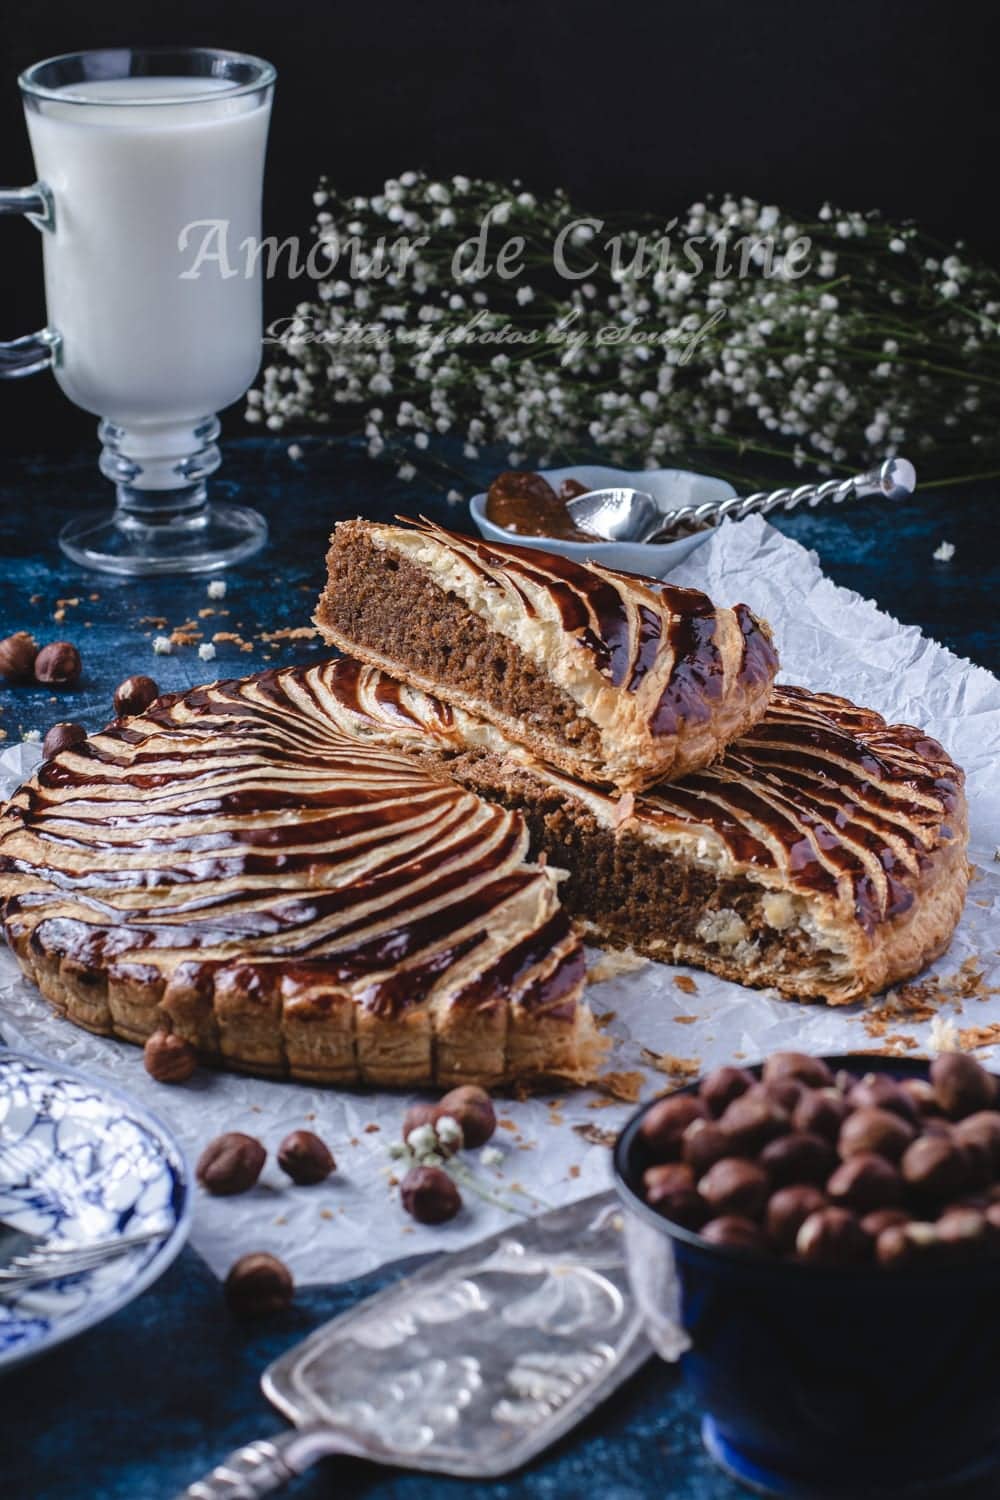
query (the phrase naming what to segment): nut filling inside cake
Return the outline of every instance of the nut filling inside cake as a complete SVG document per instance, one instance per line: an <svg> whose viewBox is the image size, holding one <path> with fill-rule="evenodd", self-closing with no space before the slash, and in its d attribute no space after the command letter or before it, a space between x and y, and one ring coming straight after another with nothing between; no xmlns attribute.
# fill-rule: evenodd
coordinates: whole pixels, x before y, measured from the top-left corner
<svg viewBox="0 0 1000 1500"><path fill-rule="evenodd" d="M509 719L531 722L538 731L564 740L597 762L601 754L600 730L581 716L574 701L558 687L511 641L492 630L452 594L430 582L426 573L405 559L376 546L362 533L354 533L331 553L329 582L318 611L319 624L327 625L372 655L431 681L444 679ZM384 585L391 574L391 589Z"/></svg>
<svg viewBox="0 0 1000 1500"><path fill-rule="evenodd" d="M848 955L834 944L825 944L803 925L792 896L783 896L738 875L726 880L710 867L664 856L663 851L624 829L617 834L605 827L582 805L541 784L537 778L489 755L473 752L448 761L448 771L457 781L521 814L530 830L532 857L544 856L567 874L558 887L562 905L574 916L593 927L602 942L677 961L697 953L697 963L726 975L731 968L739 968L741 978L755 970L758 983L769 983L804 963L834 975L843 968Z"/></svg>

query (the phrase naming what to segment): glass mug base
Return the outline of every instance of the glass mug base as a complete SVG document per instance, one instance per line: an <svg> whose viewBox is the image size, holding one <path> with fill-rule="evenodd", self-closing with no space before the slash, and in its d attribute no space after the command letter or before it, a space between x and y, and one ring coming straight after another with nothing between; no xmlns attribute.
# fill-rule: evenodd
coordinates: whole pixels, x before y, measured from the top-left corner
<svg viewBox="0 0 1000 1500"><path fill-rule="evenodd" d="M221 457L215 441L220 431L217 418L211 415L194 422L127 430L105 420L98 426L103 445L100 461L101 472L116 484L117 505L114 511L89 512L64 526L59 539L63 552L83 566L120 575L187 574L215 571L249 557L266 543L268 532L265 518L248 507L208 503L205 479L218 468Z"/></svg>
<svg viewBox="0 0 1000 1500"><path fill-rule="evenodd" d="M213 572L246 559L262 548L268 539L267 521L250 507L207 503L204 485L200 485L202 506L169 512L169 503L182 492L170 492L156 522L139 520L119 503L118 509L87 512L65 525L59 535L60 547L73 561L85 567L122 576L177 575Z"/></svg>

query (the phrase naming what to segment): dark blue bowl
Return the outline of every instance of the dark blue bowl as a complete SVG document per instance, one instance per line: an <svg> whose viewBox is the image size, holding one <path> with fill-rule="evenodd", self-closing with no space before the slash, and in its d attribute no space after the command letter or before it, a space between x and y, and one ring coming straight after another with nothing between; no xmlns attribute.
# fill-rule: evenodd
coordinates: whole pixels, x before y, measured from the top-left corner
<svg viewBox="0 0 1000 1500"><path fill-rule="evenodd" d="M704 1410L703 1437L710 1454L736 1478L763 1493L802 1500L854 1500L870 1497L956 1496L974 1485L976 1494L1000 1496L1000 1263L926 1271L838 1270L758 1260L712 1246L649 1209L640 1196L643 1170L651 1164L637 1131L648 1104L625 1127L615 1149L616 1186L627 1209L657 1231L665 1259L673 1255L681 1287L683 1323L693 1345L680 1363ZM864 1073L874 1068L901 1076L927 1076L926 1061L847 1055L826 1058L832 1068Z"/></svg>

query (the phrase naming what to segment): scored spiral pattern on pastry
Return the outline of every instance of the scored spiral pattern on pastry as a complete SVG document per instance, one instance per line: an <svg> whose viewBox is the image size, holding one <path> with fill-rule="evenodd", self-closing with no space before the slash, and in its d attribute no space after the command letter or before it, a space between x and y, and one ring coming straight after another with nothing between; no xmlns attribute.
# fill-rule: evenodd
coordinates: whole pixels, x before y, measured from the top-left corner
<svg viewBox="0 0 1000 1500"><path fill-rule="evenodd" d="M543 549L481 542L422 521L403 527L360 521L341 522L334 531L328 556L329 582L315 615L323 637L343 650L499 725L507 735L571 774L625 788L639 788L705 764L764 713L778 661L768 627L744 605L718 606L703 592L570 559ZM470 672L461 647L435 652L435 631L448 632L435 608L451 610L456 631L475 622L481 633L482 659ZM531 681L516 708L509 702L509 682L523 667L517 658L498 673L487 643L513 643ZM573 714L557 731L541 722L539 692L559 693ZM393 599L405 615L405 628L393 629Z"/></svg>
<svg viewBox="0 0 1000 1500"><path fill-rule="evenodd" d="M937 742L913 726L893 724L839 696L785 685L775 688L765 717L731 745L715 764L640 794L618 798L533 759L493 727L366 667L343 661L332 678L338 710L349 732L420 749L434 742L449 756L450 773L488 796L497 796L529 814L538 845L571 869L561 897L602 942L635 947L653 957L702 966L740 983L775 985L784 994L846 1003L917 972L946 946L961 912L967 883L967 814L962 773ZM582 842L569 846L578 827Z"/></svg>
<svg viewBox="0 0 1000 1500"><path fill-rule="evenodd" d="M492 805L398 751L362 743L339 728L329 705L337 664L278 670L161 699L143 716L120 723L43 765L0 816L0 882L6 933L23 966L52 1001L82 1025L139 1041L163 1023L191 1039L204 1055L257 1071L328 1080L397 1084L501 1079L547 1073L583 1076L598 1051L588 1010L579 1000L584 967L580 941L558 902L554 873L525 863L528 837L520 816Z"/></svg>

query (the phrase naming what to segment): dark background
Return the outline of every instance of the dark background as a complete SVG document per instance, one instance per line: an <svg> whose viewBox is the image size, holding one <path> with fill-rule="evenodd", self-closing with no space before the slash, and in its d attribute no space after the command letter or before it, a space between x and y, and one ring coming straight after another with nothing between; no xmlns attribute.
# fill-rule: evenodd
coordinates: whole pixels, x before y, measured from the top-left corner
<svg viewBox="0 0 1000 1500"><path fill-rule="evenodd" d="M8 0L3 13L3 64L0 76L0 180L27 185L34 177L16 84L17 72L40 57L85 47L185 42L226 46L267 56L279 67L265 202L265 234L305 233L311 220L313 183L324 170L345 190L366 192L408 167L522 178L533 188L563 184L584 208L641 207L671 214L710 192L735 191L811 213L824 201L916 218L946 239L962 238L993 258L1000 249L1000 209L993 178L1000 151L1000 119L994 85L999 29L996 7L934 0L764 0L748 5L732 0L425 0L425 4L328 0L177 0L154 7L131 0ZM3 388L0 451L27 453L75 448L93 442L94 419L72 407L44 374ZM11 337L44 324L39 245L32 226L13 218L0 224L0 336ZM278 281L268 288L271 317L293 307L297 290ZM236 410L225 423L229 436L245 430Z"/></svg>

